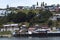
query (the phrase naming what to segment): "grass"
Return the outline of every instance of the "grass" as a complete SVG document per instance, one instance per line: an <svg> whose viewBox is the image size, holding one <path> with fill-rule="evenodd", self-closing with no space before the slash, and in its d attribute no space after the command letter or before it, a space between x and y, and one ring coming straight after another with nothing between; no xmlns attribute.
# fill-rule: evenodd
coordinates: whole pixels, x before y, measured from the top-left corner
<svg viewBox="0 0 60 40"><path fill-rule="evenodd" d="M12 33L9 31L2 31L4 32L0 32L0 35L7 35Z"/></svg>

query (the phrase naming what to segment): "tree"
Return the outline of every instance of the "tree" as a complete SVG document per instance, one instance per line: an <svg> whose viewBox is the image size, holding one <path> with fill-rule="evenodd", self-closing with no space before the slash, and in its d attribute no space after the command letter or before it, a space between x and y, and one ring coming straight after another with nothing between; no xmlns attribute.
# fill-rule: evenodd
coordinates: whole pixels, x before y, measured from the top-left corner
<svg viewBox="0 0 60 40"><path fill-rule="evenodd" d="M46 11L40 11L39 14L40 14L39 18L40 20L38 21L43 22L49 21L48 20L52 15L52 13L48 10L44 10Z"/></svg>
<svg viewBox="0 0 60 40"><path fill-rule="evenodd" d="M48 26L51 27L53 23L52 20L49 20L48 22Z"/></svg>
<svg viewBox="0 0 60 40"><path fill-rule="evenodd" d="M22 12L18 12L16 15L15 21L14 19L13 21L17 23L24 22L26 21L26 13Z"/></svg>
<svg viewBox="0 0 60 40"><path fill-rule="evenodd" d="M12 22L16 17L16 14L11 12L11 13L8 14L7 17L8 22Z"/></svg>
<svg viewBox="0 0 60 40"><path fill-rule="evenodd" d="M35 16L37 14L32 11L29 11L26 17L27 21L28 22L32 21L32 20Z"/></svg>
<svg viewBox="0 0 60 40"><path fill-rule="evenodd" d="M16 13L12 13L8 14L8 16L7 17L9 22L11 22L11 21L16 23L25 22L26 20L26 14L22 12L17 12L19 13L14 14Z"/></svg>
<svg viewBox="0 0 60 40"><path fill-rule="evenodd" d="M7 23L7 19L5 15L4 17L0 17L0 24L6 24Z"/></svg>
<svg viewBox="0 0 60 40"><path fill-rule="evenodd" d="M26 16L26 22L29 22L29 26L33 25L34 21L33 20L36 15L36 14L33 10L29 10L29 11Z"/></svg>

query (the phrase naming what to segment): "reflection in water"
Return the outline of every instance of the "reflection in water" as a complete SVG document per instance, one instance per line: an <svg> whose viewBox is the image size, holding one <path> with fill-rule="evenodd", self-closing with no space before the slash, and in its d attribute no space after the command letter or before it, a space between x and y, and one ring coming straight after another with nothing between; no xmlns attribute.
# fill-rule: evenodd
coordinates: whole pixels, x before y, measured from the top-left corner
<svg viewBox="0 0 60 40"><path fill-rule="evenodd" d="M60 37L12 37L10 38L0 38L0 40L60 40Z"/></svg>

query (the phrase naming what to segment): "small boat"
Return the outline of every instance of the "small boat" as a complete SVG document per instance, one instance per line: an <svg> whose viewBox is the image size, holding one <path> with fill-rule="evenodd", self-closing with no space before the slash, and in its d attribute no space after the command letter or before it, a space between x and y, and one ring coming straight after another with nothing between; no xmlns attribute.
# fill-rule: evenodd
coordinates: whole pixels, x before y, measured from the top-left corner
<svg viewBox="0 0 60 40"><path fill-rule="evenodd" d="M60 31L58 30L53 30L55 31L51 30L48 30L50 31L43 29L37 29L37 30L25 32L26 33L15 33L14 36L17 37L29 37L27 36L36 37L45 37L52 36L50 37L56 36L60 36Z"/></svg>
<svg viewBox="0 0 60 40"><path fill-rule="evenodd" d="M47 36L60 36L60 31L48 31L47 34Z"/></svg>
<svg viewBox="0 0 60 40"><path fill-rule="evenodd" d="M18 37L30 37L28 36L35 37L41 37L46 36L47 32L46 30L38 30L40 29L33 31L34 32L29 31L25 33L15 33L15 35L13 36Z"/></svg>

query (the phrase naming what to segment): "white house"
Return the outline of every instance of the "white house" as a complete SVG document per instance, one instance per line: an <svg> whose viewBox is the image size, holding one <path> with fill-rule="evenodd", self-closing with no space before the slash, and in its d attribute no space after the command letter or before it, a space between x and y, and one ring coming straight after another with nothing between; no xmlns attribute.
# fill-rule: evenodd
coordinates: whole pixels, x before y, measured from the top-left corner
<svg viewBox="0 0 60 40"><path fill-rule="evenodd" d="M18 25L19 24L6 24L8 25L3 25L4 28L1 29L2 32L3 30L6 31L12 31L19 30Z"/></svg>
<svg viewBox="0 0 60 40"><path fill-rule="evenodd" d="M50 17L49 20L54 20L52 21L60 19L60 14L53 14L53 17Z"/></svg>

